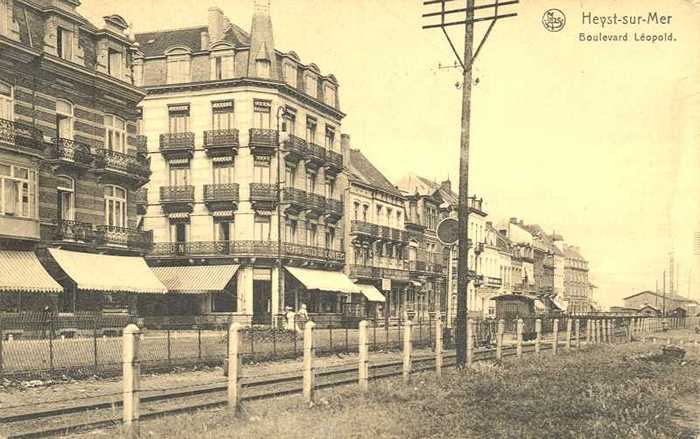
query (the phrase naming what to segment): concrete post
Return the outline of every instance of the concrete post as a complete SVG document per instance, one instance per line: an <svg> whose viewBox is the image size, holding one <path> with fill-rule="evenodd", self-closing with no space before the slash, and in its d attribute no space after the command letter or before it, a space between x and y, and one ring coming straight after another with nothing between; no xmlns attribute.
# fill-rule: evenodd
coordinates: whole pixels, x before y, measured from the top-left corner
<svg viewBox="0 0 700 439"><path fill-rule="evenodd" d="M571 337L573 322L571 318L567 318L566 336L565 343L565 348L567 351L571 350Z"/></svg>
<svg viewBox="0 0 700 439"><path fill-rule="evenodd" d="M516 323L516 338L517 336L516 345L516 354L518 358L521 358L523 353L523 327L524 323L522 319L518 319Z"/></svg>
<svg viewBox="0 0 700 439"><path fill-rule="evenodd" d="M557 355L558 351L558 346L559 320L554 318L553 323L553 334L552 349L552 353L553 355Z"/></svg>
<svg viewBox="0 0 700 439"><path fill-rule="evenodd" d="M535 354L539 356L541 347L540 348L541 339L542 323L541 319L536 319L535 324L535 330L536 334L535 343Z"/></svg>
<svg viewBox="0 0 700 439"><path fill-rule="evenodd" d="M123 331L123 351L122 355L123 367L123 421L126 432L126 437L130 439L138 438L139 434L140 371L139 348L140 338L139 336L140 330L135 324L129 324Z"/></svg>
<svg viewBox="0 0 700 439"><path fill-rule="evenodd" d="M503 319L499 319L497 328L496 345L496 359L500 361L502 359L503 345L504 332L505 328L505 323Z"/></svg>
<svg viewBox="0 0 700 439"><path fill-rule="evenodd" d="M608 325L608 320L606 319L602 319L604 320L601 320L602 326L601 328L602 332L602 341L603 343L607 343L611 340L609 340Z"/></svg>
<svg viewBox="0 0 700 439"><path fill-rule="evenodd" d="M633 341L635 320L633 319L634 318L630 319L628 327L627 339L628 342L632 342Z"/></svg>
<svg viewBox="0 0 700 439"><path fill-rule="evenodd" d="M358 377L358 383L361 391L365 393L368 391L368 323L366 320L362 320L359 324L359 354Z"/></svg>
<svg viewBox="0 0 700 439"><path fill-rule="evenodd" d="M437 377L442 377L443 357L443 325L442 320L440 315L438 314L436 319L435 328L435 361L436 373Z"/></svg>
<svg viewBox="0 0 700 439"><path fill-rule="evenodd" d="M404 383L410 382L410 377L412 364L412 342L411 338L412 334L412 321L408 320L405 324L404 329L403 352L403 379Z"/></svg>
<svg viewBox="0 0 700 439"><path fill-rule="evenodd" d="M474 320L470 319L467 319L467 367L471 367L472 363L474 360Z"/></svg>
<svg viewBox="0 0 700 439"><path fill-rule="evenodd" d="M312 403L314 399L314 356L314 345L313 340L315 323L309 320L305 325L304 331L303 352L303 394L305 401Z"/></svg>
<svg viewBox="0 0 700 439"><path fill-rule="evenodd" d="M240 408L240 385L239 381L240 361L240 357L239 353L240 347L240 332L241 327L240 323L234 322L229 325L228 344L228 406L232 411L237 412Z"/></svg>

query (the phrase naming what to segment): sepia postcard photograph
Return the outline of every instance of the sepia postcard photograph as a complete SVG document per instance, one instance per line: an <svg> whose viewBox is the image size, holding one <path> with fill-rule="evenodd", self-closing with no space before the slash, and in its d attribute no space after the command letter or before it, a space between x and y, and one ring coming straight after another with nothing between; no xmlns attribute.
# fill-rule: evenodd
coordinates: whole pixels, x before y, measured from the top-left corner
<svg viewBox="0 0 700 439"><path fill-rule="evenodd" d="M426 439L431 438L700 439L700 0L0 0L0 439L57 438Z"/></svg>

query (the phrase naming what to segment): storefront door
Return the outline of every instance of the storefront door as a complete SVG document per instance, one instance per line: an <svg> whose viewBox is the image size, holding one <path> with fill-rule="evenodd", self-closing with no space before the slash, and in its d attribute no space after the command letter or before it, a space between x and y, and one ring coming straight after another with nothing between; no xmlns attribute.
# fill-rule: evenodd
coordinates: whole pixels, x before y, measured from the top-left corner
<svg viewBox="0 0 700 439"><path fill-rule="evenodd" d="M271 301L272 297L271 290L272 285L271 281L263 280L253 280L253 324L271 324Z"/></svg>

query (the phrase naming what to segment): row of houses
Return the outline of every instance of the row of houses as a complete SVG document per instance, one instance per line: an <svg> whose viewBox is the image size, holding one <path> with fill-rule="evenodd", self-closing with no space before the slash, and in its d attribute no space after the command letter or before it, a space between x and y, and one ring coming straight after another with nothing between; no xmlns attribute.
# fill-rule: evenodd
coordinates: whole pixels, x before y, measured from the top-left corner
<svg viewBox="0 0 700 439"><path fill-rule="evenodd" d="M425 317L437 311L453 315L457 287L455 251L437 240L436 229L442 219L456 215L456 196L449 181L438 183L412 173L392 184L343 133L338 80L292 52L280 51L275 44L269 1L257 0L249 32L237 26L217 8L209 8L207 23L197 27L136 34L121 16L107 16L99 29L78 13L79 0L7 0L0 2L0 305L3 311L18 311L50 306L61 312L120 310L141 315L201 315L216 319L234 316L244 323L275 324L286 309L306 305L310 313L333 323L360 316L388 319L410 316ZM542 306L586 312L592 304L587 262L576 247L567 245L561 236L514 218L502 223L490 220L482 198L469 197L470 276L469 299L471 314L485 317L494 313L493 296L519 293L540 298Z"/></svg>

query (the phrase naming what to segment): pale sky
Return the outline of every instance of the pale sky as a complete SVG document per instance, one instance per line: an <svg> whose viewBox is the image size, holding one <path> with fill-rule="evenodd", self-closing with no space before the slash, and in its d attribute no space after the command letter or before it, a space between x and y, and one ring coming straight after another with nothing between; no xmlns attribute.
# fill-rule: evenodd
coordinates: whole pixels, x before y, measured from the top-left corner
<svg viewBox="0 0 700 439"><path fill-rule="evenodd" d="M700 228L698 197L700 190L700 83L700 4L689 0L526 0L506 10L520 13L518 17L499 21L475 64L474 76L479 82L473 88L470 192L483 196L493 221L514 216L562 234L589 259L597 297L605 305L621 304L621 298L644 289L653 289L665 267L668 252L674 249L681 268L680 293L688 295L688 274L693 263L693 297L700 300L700 264L690 256L692 232ZM459 147L461 91L454 86L462 74L456 69L438 69L438 64L452 64L454 57L440 30L422 30L421 14L430 10L417 0L271 0L276 48L296 51L305 63L315 62L324 74L332 73L339 79L341 110L347 113L342 130L352 136L352 142L393 182L410 171L438 181L450 176L456 188ZM219 6L233 23L249 30L253 0L83 0L79 11L98 24L101 16L119 13L139 32L207 24L207 7ZM602 27L583 23L582 13L648 16L650 11L672 16L670 25L609 25ZM565 28L556 34L545 30L541 22L545 9L558 8L568 16ZM629 42L579 42L580 33L628 33ZM634 33L672 34L676 41L651 43L634 42ZM461 52L463 38L461 28L453 28L450 33ZM480 37L487 24L477 26Z"/></svg>

